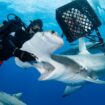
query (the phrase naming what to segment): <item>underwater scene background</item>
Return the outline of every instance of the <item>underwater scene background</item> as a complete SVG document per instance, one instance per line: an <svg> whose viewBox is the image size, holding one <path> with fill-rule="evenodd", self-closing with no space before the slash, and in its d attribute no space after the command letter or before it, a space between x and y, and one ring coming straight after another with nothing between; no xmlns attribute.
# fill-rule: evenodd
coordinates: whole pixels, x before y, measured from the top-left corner
<svg viewBox="0 0 105 105"><path fill-rule="evenodd" d="M14 58L12 58L7 61L4 62L0 67L0 91L3 91L10 94L18 93L19 92L23 93L23 95L20 99L28 105L105 105L105 85L99 85L91 83L86 85L80 90L71 95L64 98L62 96L65 86L65 84L55 81L40 81L36 80L38 79L40 75L36 69L32 68L27 69L23 69L17 66L14 61ZM6 19L7 14L11 13L15 13L17 15L28 25L30 22L30 20L33 20L38 18L42 19L42 20L44 24L44 30L53 30L57 31L61 36L62 32L55 18L55 10L59 7L72 1L70 0L22 0L0 0L0 23L2 23L2 21ZM103 24L99 29L101 33L105 40L105 24L104 26L105 13L104 8L105 10L105 0L88 0L90 4L95 9L100 7L104 9L102 10L100 9L98 14L95 10L99 17L101 16L102 22ZM65 44L57 53L70 49L71 45L65 39Z"/></svg>

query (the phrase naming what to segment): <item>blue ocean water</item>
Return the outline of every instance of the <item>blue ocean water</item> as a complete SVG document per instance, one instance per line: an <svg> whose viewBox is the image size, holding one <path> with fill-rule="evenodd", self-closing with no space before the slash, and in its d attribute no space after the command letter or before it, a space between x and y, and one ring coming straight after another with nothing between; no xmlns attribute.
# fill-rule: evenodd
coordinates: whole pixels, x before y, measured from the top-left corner
<svg viewBox="0 0 105 105"><path fill-rule="evenodd" d="M89 84L88 84L85 86L80 90L71 95L64 98L62 97L64 89L65 89L65 84L55 81L39 81L37 80L40 75L37 70L33 68L25 69L20 68L17 66L16 65L14 61L14 58L12 58L7 61L4 62L3 65L0 66L0 91L3 91L7 93L12 94L20 92L24 93L23 94L22 98L20 99L29 105L104 105L105 103L105 85ZM1 24L3 20L6 19L6 15L9 13L14 13L21 17L24 22L28 25L30 20L36 19L39 18L43 20L44 24L44 30L54 30L61 34L62 32L60 28L57 24L55 17L55 9L60 6L65 4L71 1L72 0L66 0L68 1L62 0L29 0L31 1L25 0L23 2L20 0L0 0L0 22ZM60 50L60 51L64 50L69 49L70 46L71 45L66 42L65 46L61 49ZM100 32L102 33L103 37L105 37L104 33L105 27L104 25L100 27ZM97 1L101 1L101 6L104 7L102 4L104 1L105 0L95 0ZM101 12L100 14L104 17L105 12Z"/></svg>

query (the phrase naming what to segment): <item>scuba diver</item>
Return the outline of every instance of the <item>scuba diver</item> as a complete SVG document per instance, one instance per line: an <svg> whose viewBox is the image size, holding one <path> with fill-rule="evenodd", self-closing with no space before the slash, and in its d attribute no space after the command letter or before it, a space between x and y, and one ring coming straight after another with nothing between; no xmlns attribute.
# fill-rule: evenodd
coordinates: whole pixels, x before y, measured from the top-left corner
<svg viewBox="0 0 105 105"><path fill-rule="evenodd" d="M4 24L0 26L0 64L2 64L2 62L14 56L14 57L18 57L21 61L25 62L30 61L35 61L33 62L37 63L37 59L38 59L35 55L28 52L24 51L20 49L22 47L23 43L30 39L36 32L43 31L42 26L43 28L43 24L42 20L38 19L33 21L32 20L30 24L27 28L25 25L19 17L14 14L9 14L7 17L8 21L4 21L3 23ZM8 18L11 16L13 16L16 18L12 19Z"/></svg>

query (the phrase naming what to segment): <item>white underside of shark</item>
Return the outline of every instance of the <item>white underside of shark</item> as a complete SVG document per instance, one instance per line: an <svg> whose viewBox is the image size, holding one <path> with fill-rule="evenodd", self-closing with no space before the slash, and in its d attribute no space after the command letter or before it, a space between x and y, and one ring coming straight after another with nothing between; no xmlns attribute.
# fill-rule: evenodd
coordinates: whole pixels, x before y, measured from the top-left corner
<svg viewBox="0 0 105 105"><path fill-rule="evenodd" d="M55 51L61 47L64 43L62 39L56 34L58 33L52 33L49 31L47 32L39 32L34 35L29 41L25 42L22 48L24 50L34 54L39 58L39 63L35 64L34 62L25 62L25 63L21 61L17 58L15 59L16 63L18 66L27 68L32 67L36 68L40 73L41 75L39 79L40 80L56 80L64 83L67 85L64 92L64 96L69 94L79 89L87 82L89 82L101 84L105 84L105 82L101 80L99 80L100 75L104 73L105 71L105 56L103 53L95 54L90 54L87 50L84 42L83 39L80 39L79 42L79 51L78 55L63 55L61 54L57 55L53 53Z"/></svg>

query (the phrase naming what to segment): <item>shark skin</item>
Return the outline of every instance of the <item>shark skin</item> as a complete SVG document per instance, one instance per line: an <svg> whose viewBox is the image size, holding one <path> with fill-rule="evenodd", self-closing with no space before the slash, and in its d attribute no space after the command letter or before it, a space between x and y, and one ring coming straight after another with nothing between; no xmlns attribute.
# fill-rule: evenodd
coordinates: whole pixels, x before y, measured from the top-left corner
<svg viewBox="0 0 105 105"><path fill-rule="evenodd" d="M0 92L0 105L26 105L26 104L18 99L21 97L22 93L19 93L11 95L4 92Z"/></svg>
<svg viewBox="0 0 105 105"><path fill-rule="evenodd" d="M62 47L64 43L62 39L56 34L58 33L53 33L53 34L49 31L47 32L40 32L35 34L32 39L31 39L23 44L22 49L31 53L35 54L39 59L38 63L30 62L25 62L25 63L21 61L17 58L15 58L16 64L21 67L26 68L33 67L37 69L40 73L41 75L39 79L40 80L54 80L62 82L66 84L67 85L64 91L64 95L62 96L66 96L76 91L82 87L84 86L84 84L89 82L94 83L101 84L105 84L105 81L99 80L98 78L102 75L100 74L104 74L105 70L105 56L103 53L95 54L90 54L87 49L85 43L83 39L80 39L79 42L79 51L77 55L67 55L57 54L59 55L52 53L55 51L61 47Z"/></svg>

